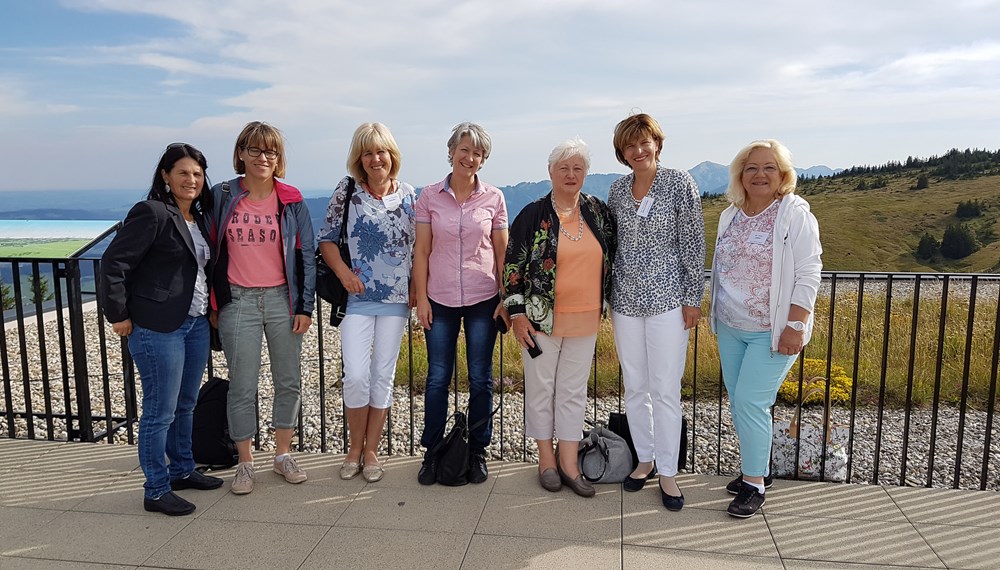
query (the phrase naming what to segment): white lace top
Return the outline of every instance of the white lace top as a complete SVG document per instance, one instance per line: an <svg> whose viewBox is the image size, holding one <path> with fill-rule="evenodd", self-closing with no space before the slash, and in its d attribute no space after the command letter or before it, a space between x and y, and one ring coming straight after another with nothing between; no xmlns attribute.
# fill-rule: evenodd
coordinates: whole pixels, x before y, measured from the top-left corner
<svg viewBox="0 0 1000 570"><path fill-rule="evenodd" d="M716 253L719 289L718 288L716 315L727 326L746 331L767 331L771 329L769 310L772 267L772 242L779 201L775 200L761 213L751 217L740 210L718 241Z"/></svg>

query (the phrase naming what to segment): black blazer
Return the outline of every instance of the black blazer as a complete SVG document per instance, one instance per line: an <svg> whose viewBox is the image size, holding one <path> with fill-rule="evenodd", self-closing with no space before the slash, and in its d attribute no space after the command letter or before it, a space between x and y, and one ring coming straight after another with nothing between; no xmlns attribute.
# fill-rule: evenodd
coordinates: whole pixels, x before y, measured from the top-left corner
<svg viewBox="0 0 1000 570"><path fill-rule="evenodd" d="M173 332L184 322L192 302L197 271L196 252L185 221L177 206L154 200L147 200L138 203L130 210L116 236L102 257L102 294L104 314L109 321L113 323L129 319L141 327L160 332ZM207 244L211 244L206 222L200 214L195 211L195 219ZM206 275L210 284L212 263L206 264Z"/></svg>

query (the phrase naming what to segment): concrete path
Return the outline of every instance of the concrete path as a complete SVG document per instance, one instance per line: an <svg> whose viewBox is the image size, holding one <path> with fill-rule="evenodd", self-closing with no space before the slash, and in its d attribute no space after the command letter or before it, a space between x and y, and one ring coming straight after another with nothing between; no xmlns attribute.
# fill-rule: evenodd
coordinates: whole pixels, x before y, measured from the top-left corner
<svg viewBox="0 0 1000 570"><path fill-rule="evenodd" d="M228 482L221 490L180 492L199 507L191 517L167 517L142 510L142 477L134 447L91 444L0 439L0 569L117 569L121 568L278 569L366 568L390 569L569 568L603 569L690 568L1000 568L1000 497L997 493L776 481L761 515L743 521L726 516L728 478L685 474L678 478L687 500L683 511L673 514L662 508L654 482L638 493L622 493L620 486L601 486L595 499L578 498L567 489L553 495L538 487L535 465L492 462L487 483L456 488L422 487L415 481L420 458L397 456L386 459L384 481L367 485L360 477L346 482L337 478L342 455L297 454L310 479L297 487L286 483L268 469L271 458L260 454L255 492L243 497L228 493L232 470L222 473Z"/></svg>

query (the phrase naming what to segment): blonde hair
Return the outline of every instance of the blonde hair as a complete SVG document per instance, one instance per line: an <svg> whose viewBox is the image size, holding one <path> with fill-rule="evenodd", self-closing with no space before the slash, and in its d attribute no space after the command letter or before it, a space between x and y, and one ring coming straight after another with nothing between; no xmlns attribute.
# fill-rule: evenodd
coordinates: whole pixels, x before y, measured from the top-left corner
<svg viewBox="0 0 1000 570"><path fill-rule="evenodd" d="M778 198L795 192L797 180L797 174L793 166L791 153L782 143L773 139L764 139L752 142L739 151L729 166L729 184L726 191L726 197L733 204L738 207L742 206L746 198L746 191L742 182L742 173L752 151L759 148L770 149L773 153L780 173L782 177L781 184L774 197Z"/></svg>
<svg viewBox="0 0 1000 570"><path fill-rule="evenodd" d="M246 174L245 166L239 155L241 150L251 147L257 147L263 150L273 150L277 152L276 165L274 176L280 178L284 178L286 168L284 142L284 137L278 129L266 123L258 121L252 121L245 126L236 140L233 156L233 161L235 172L241 175Z"/></svg>
<svg viewBox="0 0 1000 570"><path fill-rule="evenodd" d="M367 152L385 148L389 153L391 161L389 172L389 178L395 180L401 168L401 157L399 149L388 127L380 123L363 123L356 130L353 135L347 161L347 169L351 176L359 181L368 183L367 174L362 163L362 156Z"/></svg>
<svg viewBox="0 0 1000 570"><path fill-rule="evenodd" d="M655 157L658 164L665 136L658 122L651 115L640 113L628 117L617 124L614 131L613 143L617 160L624 165L632 168L624 156L624 149L627 145L641 140L648 137L653 139L657 144L657 149Z"/></svg>

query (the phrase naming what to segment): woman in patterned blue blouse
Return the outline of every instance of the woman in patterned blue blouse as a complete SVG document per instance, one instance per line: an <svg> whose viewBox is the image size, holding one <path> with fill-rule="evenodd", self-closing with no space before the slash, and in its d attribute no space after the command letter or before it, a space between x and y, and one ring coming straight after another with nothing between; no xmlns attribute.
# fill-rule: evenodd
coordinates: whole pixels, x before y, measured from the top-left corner
<svg viewBox="0 0 1000 570"><path fill-rule="evenodd" d="M663 168L658 164L664 137L657 120L646 114L636 114L625 119L616 126L613 140L617 159L633 171L611 185L608 203L617 222L619 244L615 258L611 301L615 340L624 380L627 417L639 464L623 484L625 491L638 491L659 472L659 488L663 504L669 511L683 508L684 498L676 482L681 424L680 385L685 365L689 332L702 316L700 307L704 289L705 241L700 196L694 180L687 172Z"/></svg>
<svg viewBox="0 0 1000 570"><path fill-rule="evenodd" d="M347 163L350 174L339 183L330 200L324 225L319 235L319 247L324 259L350 294L345 317L340 325L344 370L344 400L350 436L349 450L340 471L341 479L351 479L360 473L367 482L379 481L385 472L376 457L388 411L393 399L393 384L400 343L411 307L409 284L415 235L414 187L396 179L401 166L399 150L389 129L380 123L364 123L355 131ZM335 241L339 238L348 187L352 181L356 184L349 204L347 239L351 253L351 268L341 260Z"/></svg>

